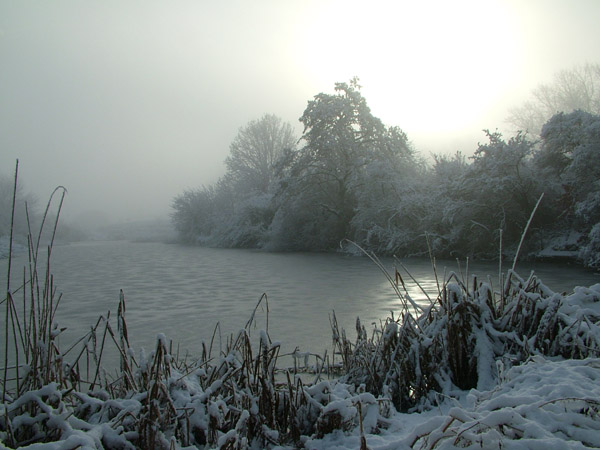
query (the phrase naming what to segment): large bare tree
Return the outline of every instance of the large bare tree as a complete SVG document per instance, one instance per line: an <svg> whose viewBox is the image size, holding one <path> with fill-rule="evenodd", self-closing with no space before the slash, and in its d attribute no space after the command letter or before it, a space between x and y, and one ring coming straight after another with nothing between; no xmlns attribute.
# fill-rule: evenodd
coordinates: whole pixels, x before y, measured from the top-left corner
<svg viewBox="0 0 600 450"><path fill-rule="evenodd" d="M246 126L241 128L230 146L230 154L225 161L228 171L228 176L238 188L249 193L254 192L267 193L274 176L274 164L281 155L285 149L294 149L297 140L290 124L282 122L280 118L271 114L266 114L260 119L250 121Z"/></svg>
<svg viewBox="0 0 600 450"><path fill-rule="evenodd" d="M576 109L595 114L600 114L600 64L588 64L561 71L556 74L552 83L548 84L541 84L533 90L530 97L523 105L511 109L507 121L518 131L527 131L530 135L539 137L543 124L556 114L560 112L570 113Z"/></svg>

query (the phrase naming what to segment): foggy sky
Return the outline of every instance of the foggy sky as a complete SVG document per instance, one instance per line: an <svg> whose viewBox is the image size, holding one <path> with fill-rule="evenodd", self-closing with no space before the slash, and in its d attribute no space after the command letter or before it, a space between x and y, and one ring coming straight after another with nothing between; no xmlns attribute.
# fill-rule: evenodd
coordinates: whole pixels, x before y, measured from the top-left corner
<svg viewBox="0 0 600 450"><path fill-rule="evenodd" d="M484 136L481 129L503 129L509 107L519 105L537 84L551 81L554 72L579 64L600 62L600 0L430 1L240 1L20 1L0 0L0 173L10 175L18 158L24 187L44 201L57 184L69 189L64 212L68 220L76 221L79 213L92 210L115 222L169 215L171 199L184 190L215 182L224 172L224 159L239 128L269 112L289 122L301 132L298 121L308 101L319 92L332 92L334 83L358 76L373 113L388 125L400 125L419 152L473 152Z"/></svg>

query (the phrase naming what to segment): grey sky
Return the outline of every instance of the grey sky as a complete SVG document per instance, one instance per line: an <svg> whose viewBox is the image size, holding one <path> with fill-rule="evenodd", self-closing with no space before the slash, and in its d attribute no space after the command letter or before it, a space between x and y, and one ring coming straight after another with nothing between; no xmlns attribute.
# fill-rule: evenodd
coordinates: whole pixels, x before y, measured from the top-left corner
<svg viewBox="0 0 600 450"><path fill-rule="evenodd" d="M100 210L116 221L168 215L171 199L185 189L212 183L223 173L228 147L240 127L266 113L276 114L300 129L298 121L308 101L319 92L332 92L334 83L358 76L371 110L387 124L401 126L420 152L472 152L483 137L482 128L501 129L509 107L520 103L536 84L550 81L554 72L587 62L600 62L600 0L428 1L209 1L0 1L0 173L10 174L18 157L26 189L43 199L59 183L69 189L65 212L72 220L83 210Z"/></svg>

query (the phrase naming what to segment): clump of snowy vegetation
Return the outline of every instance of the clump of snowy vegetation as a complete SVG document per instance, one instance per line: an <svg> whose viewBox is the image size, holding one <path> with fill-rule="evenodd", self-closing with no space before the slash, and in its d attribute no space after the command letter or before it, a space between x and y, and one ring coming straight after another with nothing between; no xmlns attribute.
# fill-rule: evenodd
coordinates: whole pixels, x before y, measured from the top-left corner
<svg viewBox="0 0 600 450"><path fill-rule="evenodd" d="M552 361L540 356L531 357L525 364L501 372L501 379L494 389L486 391L473 390L466 397L466 406L454 406L447 413L431 419L416 428L407 438L412 448L435 448L439 449L476 447L485 448L535 448L541 444L546 448L594 448L600 444L600 429L598 421L598 413L600 409L600 359Z"/></svg>
<svg viewBox="0 0 600 450"><path fill-rule="evenodd" d="M409 306L399 317L390 317L368 338L366 328L357 322L357 341L352 345L334 322L334 338L346 372L341 380L356 386L363 386L374 395L389 398L397 409L405 412L430 408L437 403L438 393L447 393L457 388L463 390L473 389L486 390L493 389L500 380L502 373L534 356L566 359L596 357L600 354L600 284L588 288L578 287L571 295L562 295L552 292L533 274L527 279L520 278L515 272L509 271L504 285L495 291L489 282L478 283L476 278L470 287L455 274L451 274L430 307L415 314ZM402 286L402 277L396 278Z"/></svg>

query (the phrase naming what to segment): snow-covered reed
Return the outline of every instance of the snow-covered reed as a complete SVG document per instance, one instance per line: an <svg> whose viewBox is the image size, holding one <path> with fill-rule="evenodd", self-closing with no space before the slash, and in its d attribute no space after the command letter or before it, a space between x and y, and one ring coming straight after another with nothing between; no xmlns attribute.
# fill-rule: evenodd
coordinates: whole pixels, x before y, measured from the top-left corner
<svg viewBox="0 0 600 450"><path fill-rule="evenodd" d="M267 331L260 331L257 343L251 339L251 330L255 325L255 313L239 332L228 337L224 348L213 352L213 343L201 345L202 351L198 359L180 357L164 334L158 334L155 349L147 355L143 350L137 354L130 344L127 327L125 295L122 291L118 303L115 328L110 312L100 317L87 334L68 349L61 348L58 338L65 328L59 326L57 311L60 299L51 271L53 240L64 195L63 189L45 260L41 256L41 236L54 196L60 189L51 195L37 239L29 232L29 262L24 272L22 285L12 291L9 276L2 333L4 337L3 364L0 368L2 400L0 407L0 447L16 448L33 444L47 448L174 448L182 446L203 446L225 448L267 447L283 443L301 446L307 436L322 437L337 429L348 430L360 425L367 433L378 427L379 402L370 394L356 390L351 386L325 380L320 376L326 371L322 362L312 384L306 385L292 370L277 374L280 344L272 341ZM108 352L115 352L120 365L114 374L102 367ZM256 306L267 301L265 295Z"/></svg>
<svg viewBox="0 0 600 450"><path fill-rule="evenodd" d="M466 397L466 406L455 406L445 414L427 420L406 437L406 442L412 448L423 449L484 448L544 448L548 449L583 448L597 448L600 444L600 421L598 415L600 408L600 360L591 358L579 360L550 361L539 355L531 358L525 363L503 374L503 379L494 390L482 392L474 390Z"/></svg>
<svg viewBox="0 0 600 450"><path fill-rule="evenodd" d="M430 407L436 403L438 393L448 393L458 389L491 389L498 383L499 367L505 370L522 363L532 356L575 358L600 357L600 284L587 288L579 287L570 295L555 294L533 274L524 280L511 270L502 286L495 288L488 282L480 282L475 278L469 283L453 272L440 284L439 295L422 314L417 315L408 307L397 315L393 314L370 335L357 319L357 339L354 344L346 338L346 333L338 328L335 316L332 322L334 340L346 373L341 380L356 386L364 385L367 391L390 399L399 411L412 411ZM399 295L409 296L407 292L401 294L402 278L396 273L395 281Z"/></svg>

